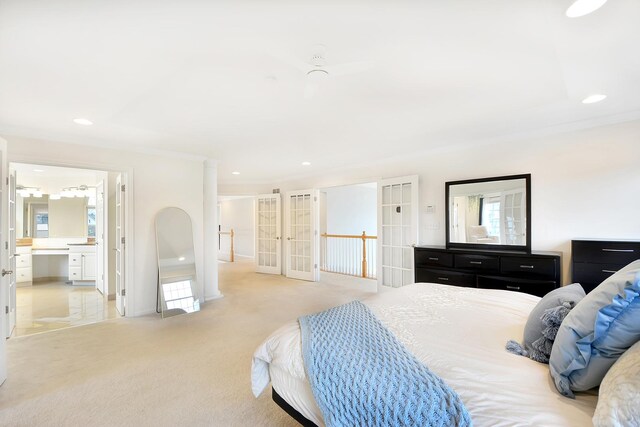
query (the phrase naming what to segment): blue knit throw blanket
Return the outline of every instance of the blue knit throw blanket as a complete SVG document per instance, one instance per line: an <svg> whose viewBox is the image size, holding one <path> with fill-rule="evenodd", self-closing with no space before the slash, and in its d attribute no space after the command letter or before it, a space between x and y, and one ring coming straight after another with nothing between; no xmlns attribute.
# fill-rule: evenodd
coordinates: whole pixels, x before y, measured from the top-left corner
<svg viewBox="0 0 640 427"><path fill-rule="evenodd" d="M353 302L316 314L299 318L302 334L302 349L305 368L315 398L327 426L471 426L472 422L466 409L456 393L409 352L366 306L358 301Z"/></svg>

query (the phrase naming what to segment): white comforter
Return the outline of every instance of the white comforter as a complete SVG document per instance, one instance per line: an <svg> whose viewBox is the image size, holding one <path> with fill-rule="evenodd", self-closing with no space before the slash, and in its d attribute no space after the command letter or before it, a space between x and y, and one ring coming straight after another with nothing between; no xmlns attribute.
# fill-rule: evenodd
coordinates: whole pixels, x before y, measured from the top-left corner
<svg viewBox="0 0 640 427"><path fill-rule="evenodd" d="M512 338L521 340L527 316L540 298L527 294L496 290L487 290L421 283L387 291L364 301L380 319L414 355L445 380L460 396L470 413L475 426L590 426L597 399L596 394L581 394L574 400L563 397L556 391L549 374L548 366L507 352L504 348L506 341ZM302 357L300 330L297 322L291 322L273 333L254 353L252 371L252 390L257 397L271 380L275 390L300 413L320 426L324 425L321 413L314 400L310 385L306 379Z"/></svg>

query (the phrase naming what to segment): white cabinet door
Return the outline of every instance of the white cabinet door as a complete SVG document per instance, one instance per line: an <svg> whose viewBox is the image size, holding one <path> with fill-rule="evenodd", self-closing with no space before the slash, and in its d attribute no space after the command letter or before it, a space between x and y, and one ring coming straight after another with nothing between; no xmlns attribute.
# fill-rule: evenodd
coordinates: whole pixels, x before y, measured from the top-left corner
<svg viewBox="0 0 640 427"><path fill-rule="evenodd" d="M81 258L82 262L82 280L96 280L96 253L83 253Z"/></svg>

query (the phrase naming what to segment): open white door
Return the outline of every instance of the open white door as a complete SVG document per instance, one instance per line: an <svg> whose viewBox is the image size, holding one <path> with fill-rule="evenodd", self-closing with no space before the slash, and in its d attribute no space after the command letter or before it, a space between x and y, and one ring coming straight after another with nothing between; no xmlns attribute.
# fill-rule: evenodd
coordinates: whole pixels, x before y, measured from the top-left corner
<svg viewBox="0 0 640 427"><path fill-rule="evenodd" d="M418 175L381 180L378 183L378 255L377 260L378 284L387 286L398 287L415 282L414 277L413 247L418 241Z"/></svg>
<svg viewBox="0 0 640 427"><path fill-rule="evenodd" d="M122 182L122 176L120 173L116 179L116 219L115 223L116 233L115 249L116 253L116 296L116 308L119 314L125 316L125 288L124 284L125 272L125 252L124 229L124 214L125 200L124 193L125 189Z"/></svg>
<svg viewBox="0 0 640 427"><path fill-rule="evenodd" d="M285 228L286 242L286 277L312 281L319 281L319 195L318 190L306 190L302 191L289 192L286 196L285 211L286 224Z"/></svg>
<svg viewBox="0 0 640 427"><path fill-rule="evenodd" d="M281 274L281 199L280 194L267 194L256 196L256 259L256 271L260 273L277 274Z"/></svg>
<svg viewBox="0 0 640 427"><path fill-rule="evenodd" d="M10 338L16 325L16 307L17 303L16 296L16 255L16 172L10 169L8 180L8 212L7 216L8 224L8 270L14 273L8 275L8 292L7 296L8 310L8 318L6 332L6 337Z"/></svg>
<svg viewBox="0 0 640 427"><path fill-rule="evenodd" d="M100 181L96 187L96 220L95 231L96 253L96 289L104 295L109 292L105 292L105 257L104 234L105 226L104 222L105 218L104 199L104 181Z"/></svg>
<svg viewBox="0 0 640 427"><path fill-rule="evenodd" d="M8 234L8 224L7 215L5 209L5 201L7 185L0 185L0 268L2 271L0 278L0 306L4 311L8 304L8 285L10 273L6 270L10 270L9 265L8 249L3 242L7 242ZM2 183L6 183L8 170L7 151L7 145L5 140L0 139L0 178ZM7 379L7 365L6 342L5 338L0 335L0 385ZM8 315L0 315L0 331L6 331L6 323L10 320Z"/></svg>

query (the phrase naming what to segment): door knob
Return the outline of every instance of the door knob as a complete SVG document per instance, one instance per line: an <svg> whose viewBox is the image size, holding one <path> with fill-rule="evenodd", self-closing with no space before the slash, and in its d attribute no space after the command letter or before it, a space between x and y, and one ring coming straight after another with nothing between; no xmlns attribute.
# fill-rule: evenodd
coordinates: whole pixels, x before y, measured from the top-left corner
<svg viewBox="0 0 640 427"><path fill-rule="evenodd" d="M287 237L287 240L291 240L291 238L289 237Z"/></svg>
<svg viewBox="0 0 640 427"><path fill-rule="evenodd" d="M2 277L3 277L9 274L13 274L13 271L12 270L8 270L2 269Z"/></svg>
<svg viewBox="0 0 640 427"><path fill-rule="evenodd" d="M280 240L280 237L278 236L277 235L276 240Z"/></svg>

